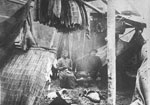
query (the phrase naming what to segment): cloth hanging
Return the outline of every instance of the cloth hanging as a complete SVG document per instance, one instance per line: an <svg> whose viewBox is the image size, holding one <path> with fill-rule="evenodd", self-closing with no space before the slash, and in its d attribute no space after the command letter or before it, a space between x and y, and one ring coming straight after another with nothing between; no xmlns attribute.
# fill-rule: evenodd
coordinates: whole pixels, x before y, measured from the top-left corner
<svg viewBox="0 0 150 105"><path fill-rule="evenodd" d="M34 41L35 40L31 37L33 36L31 32L31 28L30 23L28 23L27 19L24 23L22 28L21 29L19 34L17 38L16 38L14 43L17 48L20 48L25 51L30 47L35 44Z"/></svg>
<svg viewBox="0 0 150 105"><path fill-rule="evenodd" d="M30 4L31 0L27 0L29 1L21 8L11 17L5 21L1 23L0 24L1 28L0 39L0 47L7 48L7 47L12 45L14 41L19 34L21 28L23 24L23 23L25 20L29 12Z"/></svg>
<svg viewBox="0 0 150 105"><path fill-rule="evenodd" d="M86 10L83 4L80 2L76 0L35 0L34 11L34 19L35 21L39 21L42 24L48 25L48 26L57 28L59 32L60 31L67 32L73 30L86 28L86 27L88 24L88 20Z"/></svg>
<svg viewBox="0 0 150 105"><path fill-rule="evenodd" d="M56 17L60 18L61 12L61 0L55 0L54 3L53 12Z"/></svg>
<svg viewBox="0 0 150 105"><path fill-rule="evenodd" d="M19 48L23 48L21 49L26 50L25 46L26 48L26 42L25 37L26 39L27 28L25 24L23 24L25 25L21 28L19 36L15 39L15 45ZM24 21L24 23L25 23L25 22Z"/></svg>
<svg viewBox="0 0 150 105"><path fill-rule="evenodd" d="M82 19L80 14L80 10L78 5L75 1L71 0L69 1L71 13L71 23L74 24L82 24Z"/></svg>

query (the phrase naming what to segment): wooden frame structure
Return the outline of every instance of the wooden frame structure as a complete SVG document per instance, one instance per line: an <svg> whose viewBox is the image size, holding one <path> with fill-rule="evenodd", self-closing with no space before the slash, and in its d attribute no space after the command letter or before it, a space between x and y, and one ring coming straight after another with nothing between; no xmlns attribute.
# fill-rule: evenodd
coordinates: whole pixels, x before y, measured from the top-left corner
<svg viewBox="0 0 150 105"><path fill-rule="evenodd" d="M116 105L116 45L115 41L116 43L115 39L116 41L115 37L116 39L115 34L115 5L114 0L108 0L108 5L107 9L108 7L107 16L107 55L108 65L107 63L108 67L108 105Z"/></svg>
<svg viewBox="0 0 150 105"><path fill-rule="evenodd" d="M108 7L107 16L107 51L108 69L107 68L108 72L108 99L107 104L110 105L116 105L116 49L115 44L116 46L115 41L116 43L115 34L115 7L114 7L115 5L114 0L108 0L107 7L108 5L107 9ZM88 3L81 0L82 3L88 7L96 11L97 12L102 14L103 12L92 5Z"/></svg>
<svg viewBox="0 0 150 105"><path fill-rule="evenodd" d="M108 68L108 105L116 105L116 46L115 39L116 41L115 36L115 16L116 18L115 13L116 11L114 7L115 3L114 2L116 1L112 0L108 0L107 7L108 5L107 18L107 52ZM92 9L101 14L105 14L104 12L99 9L95 7L89 3L82 0L78 0L86 6ZM23 4L22 5L25 3L21 2L15 2L15 0L8 0L15 3ZM150 51L150 47L148 47L148 51ZM150 42L149 40L149 44L150 46ZM51 43L50 47L52 45ZM150 69L150 66L148 66L149 67ZM17 0L19 1L21 0ZM102 0L104 1L106 0ZM31 6L32 8L32 5ZM149 56L150 58L150 55Z"/></svg>
<svg viewBox="0 0 150 105"><path fill-rule="evenodd" d="M114 54L116 54L115 50L116 52L115 43L115 16L114 1L112 0L108 0L108 8L107 17L108 15L107 20L107 47L108 45L107 53L108 57L107 55L108 65L108 105L116 105L116 55ZM79 1L84 4L86 6L92 9L101 14L105 14L104 12L99 9L95 7L89 3L82 0ZM16 3L22 5L23 5L26 3L21 0L18 0L18 2L14 0L8 0L11 2ZM33 4L31 4L31 7L33 7Z"/></svg>

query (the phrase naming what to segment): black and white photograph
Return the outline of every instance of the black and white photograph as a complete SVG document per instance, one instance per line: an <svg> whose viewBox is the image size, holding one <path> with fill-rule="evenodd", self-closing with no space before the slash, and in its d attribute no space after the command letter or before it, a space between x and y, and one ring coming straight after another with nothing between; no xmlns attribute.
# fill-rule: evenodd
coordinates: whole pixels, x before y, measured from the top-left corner
<svg viewBox="0 0 150 105"><path fill-rule="evenodd" d="M0 0L0 105L150 105L150 0Z"/></svg>

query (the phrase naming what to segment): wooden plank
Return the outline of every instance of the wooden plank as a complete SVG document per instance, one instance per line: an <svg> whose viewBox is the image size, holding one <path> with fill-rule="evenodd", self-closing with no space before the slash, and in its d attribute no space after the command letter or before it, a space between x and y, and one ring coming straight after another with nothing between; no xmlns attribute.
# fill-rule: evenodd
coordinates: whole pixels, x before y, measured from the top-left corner
<svg viewBox="0 0 150 105"><path fill-rule="evenodd" d="M106 105L116 105L116 49L115 44L116 46L115 41L115 10L114 6L115 6L114 0L108 0L108 5L107 20L107 55L108 65L107 63L108 67L108 104Z"/></svg>
<svg viewBox="0 0 150 105"><path fill-rule="evenodd" d="M3 18L7 18L7 19L11 17L3 15L2 15L0 15L0 19L2 17Z"/></svg>
<svg viewBox="0 0 150 105"><path fill-rule="evenodd" d="M79 1L84 4L86 6L92 9L101 14L105 14L105 12L101 10L89 3L82 0Z"/></svg>
<svg viewBox="0 0 150 105"><path fill-rule="evenodd" d="M28 0L7 0L13 3L15 3L21 5L25 5L26 4ZM34 2L31 2L30 6L33 7L34 6Z"/></svg>
<svg viewBox="0 0 150 105"><path fill-rule="evenodd" d="M150 10L150 6L149 8L150 4L150 1L146 2L149 4L147 6L149 7L147 11L145 12L145 16L147 13L147 20L146 18L147 22L147 34L146 32L148 40L148 46L147 44L148 49L148 53L147 51L148 57L148 69L150 69L150 38L149 34L150 26L150 15L149 14ZM149 83L149 85L150 85L150 84Z"/></svg>
<svg viewBox="0 0 150 105"><path fill-rule="evenodd" d="M148 70L150 70L150 38L149 33L148 29L149 31L150 29L150 15L149 14L150 10L150 6L149 8L150 4L150 1L148 0L148 5L147 6L149 7L147 11L147 28L148 33L147 31L148 42L147 46L148 48L146 49L148 49L147 53L148 57L148 62L147 65L148 63L147 67L148 65ZM150 80L150 76L148 76L148 80ZM148 87L150 87L150 83L148 83ZM148 75L150 75L150 72L148 72ZM149 94L147 95L150 96L150 91L149 93L148 91ZM150 101L149 102L148 100L148 104L150 104ZM150 98L149 96L149 101L150 99Z"/></svg>
<svg viewBox="0 0 150 105"><path fill-rule="evenodd" d="M33 34L28 34L32 36L30 36L32 40L35 45L39 45L38 44L35 37L35 30L33 24L34 20L33 22L33 16L31 16L32 14L31 15L31 10L30 8L29 17L28 19L27 17L29 24L30 22L31 29L31 33Z"/></svg>
<svg viewBox="0 0 150 105"><path fill-rule="evenodd" d="M22 5L25 5L27 1L27 0L26 1L22 0L8 0L8 1Z"/></svg>

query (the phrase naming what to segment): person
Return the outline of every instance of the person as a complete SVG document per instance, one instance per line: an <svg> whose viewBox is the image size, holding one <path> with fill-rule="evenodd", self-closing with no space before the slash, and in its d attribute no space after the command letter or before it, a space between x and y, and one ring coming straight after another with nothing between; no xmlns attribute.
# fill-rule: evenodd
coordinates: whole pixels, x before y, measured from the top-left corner
<svg viewBox="0 0 150 105"><path fill-rule="evenodd" d="M54 63L53 61L52 68L51 67L52 74L50 76L52 80L56 80L58 78L58 74L57 63L58 62L56 58L55 57Z"/></svg>
<svg viewBox="0 0 150 105"><path fill-rule="evenodd" d="M58 58L57 68L59 72L58 76L59 74L60 83L60 87L63 88L75 88L76 84L76 79L72 70L72 63L71 59L69 59L68 55L68 51L64 50L62 54L62 56L59 60Z"/></svg>
<svg viewBox="0 0 150 105"><path fill-rule="evenodd" d="M96 80L98 76L97 74L99 73L102 66L102 64L100 58L97 56L96 55L98 51L96 49L92 49L94 50L91 50L89 55L88 58L87 62L88 61L87 63L88 69L90 75L93 80Z"/></svg>
<svg viewBox="0 0 150 105"><path fill-rule="evenodd" d="M77 61L77 76L78 78L82 77L86 77L84 75L91 77L92 80L96 80L98 76L97 74L99 73L102 66L102 64L100 59L97 55L96 57L97 51L96 49L92 49L89 53L89 55L85 57L80 61Z"/></svg>
<svg viewBox="0 0 150 105"><path fill-rule="evenodd" d="M147 53L148 55L147 50L147 44L144 44L141 51L141 57L143 61L139 69L138 70L136 78L136 81L135 88L131 104L129 105L150 105L150 99L149 101L150 97L150 84L149 86L150 76L149 78L150 71L148 67L148 62L147 57L148 59Z"/></svg>

